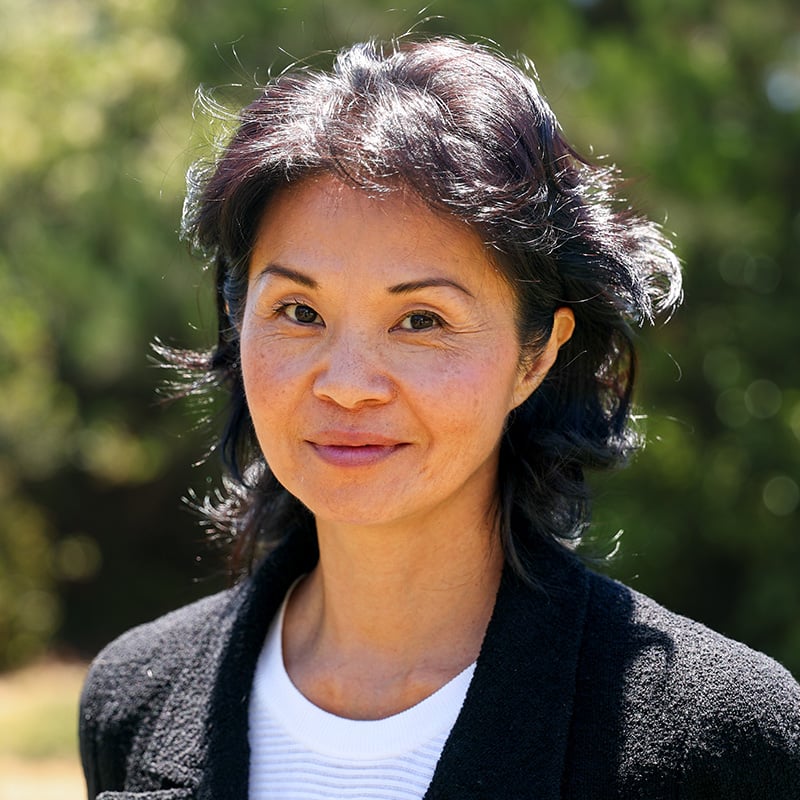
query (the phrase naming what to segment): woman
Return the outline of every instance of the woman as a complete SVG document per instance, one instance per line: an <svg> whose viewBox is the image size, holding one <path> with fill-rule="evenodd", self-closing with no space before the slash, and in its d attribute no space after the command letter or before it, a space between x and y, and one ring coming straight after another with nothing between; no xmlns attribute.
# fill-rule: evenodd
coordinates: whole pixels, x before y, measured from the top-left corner
<svg viewBox="0 0 800 800"><path fill-rule="evenodd" d="M271 81L242 115L236 134L214 164L192 173L184 223L186 234L216 267L220 337L211 355L171 354L174 362L195 372L195 390L222 383L232 401L221 447L229 472L226 497L205 509L215 524L233 536L236 562L249 574L234 588L128 633L97 657L82 701L81 744L90 797L115 798L643 798L795 798L800 786L800 688L781 666L587 570L571 551L589 519L584 470L618 465L637 443L628 426L635 360L629 326L670 310L680 299L679 265L659 229L613 202L613 173L584 163L561 137L554 116L525 72L485 47L444 38L391 46L357 45L339 54L331 74L295 69Z"/></svg>

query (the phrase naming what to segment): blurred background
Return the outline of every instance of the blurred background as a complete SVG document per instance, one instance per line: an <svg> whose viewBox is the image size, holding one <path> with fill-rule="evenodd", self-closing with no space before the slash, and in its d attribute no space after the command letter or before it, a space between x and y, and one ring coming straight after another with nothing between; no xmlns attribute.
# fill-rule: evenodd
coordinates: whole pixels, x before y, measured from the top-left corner
<svg viewBox="0 0 800 800"><path fill-rule="evenodd" d="M629 178L627 196L674 234L686 276L686 302L669 325L642 332L639 410L649 443L632 468L596 481L596 519L588 552L603 555L620 546L606 570L668 606L767 652L800 676L800 324L797 313L800 296L800 6L788 0L436 0L425 8L365 0L0 0L0 630L0 721L19 727L19 710L2 691L19 684L25 665L85 661L120 631L226 584L222 554L209 545L181 496L213 490L219 473L215 457L202 461L215 433L195 407L160 404L156 391L166 377L147 356L154 337L175 345L204 346L212 339L211 279L177 239L185 170L219 132L192 108L197 85L215 86L233 107L252 98L251 87L292 62L374 35L389 36L411 30L494 39L506 53L524 52L535 62L545 92L571 142L594 158L606 156ZM82 671L74 668L58 714L47 705L29 720L31 745L0 743L22 758L72 753L74 693ZM55 718L65 731L43 747L39 724Z"/></svg>

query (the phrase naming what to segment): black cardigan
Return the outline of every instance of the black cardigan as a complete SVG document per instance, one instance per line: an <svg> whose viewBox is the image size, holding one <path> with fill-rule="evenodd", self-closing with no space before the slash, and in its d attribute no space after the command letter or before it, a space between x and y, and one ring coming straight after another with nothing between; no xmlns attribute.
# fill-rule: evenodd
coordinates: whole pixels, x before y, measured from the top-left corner
<svg viewBox="0 0 800 800"><path fill-rule="evenodd" d="M666 610L623 585L590 572L570 553L543 548L536 562L537 589L531 589L506 569L466 700L440 758L425 800L641 798L645 800L754 800L798 800L800 796L800 686L775 661ZM314 565L309 550L289 541L265 561L253 576L231 590L212 596L125 634L97 657L88 676L81 702L80 742L90 798L125 800L246 800L248 781L247 707L256 662L270 622L292 581Z"/></svg>

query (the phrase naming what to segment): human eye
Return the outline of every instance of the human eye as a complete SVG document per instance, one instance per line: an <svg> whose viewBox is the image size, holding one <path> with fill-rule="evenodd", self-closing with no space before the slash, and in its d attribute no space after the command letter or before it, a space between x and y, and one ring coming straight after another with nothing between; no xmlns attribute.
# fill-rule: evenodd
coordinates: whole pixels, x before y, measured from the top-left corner
<svg viewBox="0 0 800 800"><path fill-rule="evenodd" d="M314 309L306 304L294 302L281 302L275 306L275 312L300 325L324 325L322 319Z"/></svg>
<svg viewBox="0 0 800 800"><path fill-rule="evenodd" d="M396 327L401 330L416 331L424 331L443 327L444 323L443 319L432 311L413 311L402 318Z"/></svg>

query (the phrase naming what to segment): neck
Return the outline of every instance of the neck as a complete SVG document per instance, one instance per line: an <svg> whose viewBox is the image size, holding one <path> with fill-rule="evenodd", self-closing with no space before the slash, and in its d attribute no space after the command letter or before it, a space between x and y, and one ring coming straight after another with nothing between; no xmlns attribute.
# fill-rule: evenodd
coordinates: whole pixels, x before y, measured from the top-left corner
<svg viewBox="0 0 800 800"><path fill-rule="evenodd" d="M451 516L442 526L429 518L424 526L399 525L379 528L357 528L318 521L320 559L317 568L297 587L287 610L284 631L284 659L292 680L312 702L344 716L372 718L402 710L429 695L476 659L492 611L503 564L502 550L494 525L483 519L465 516L456 526Z"/></svg>

